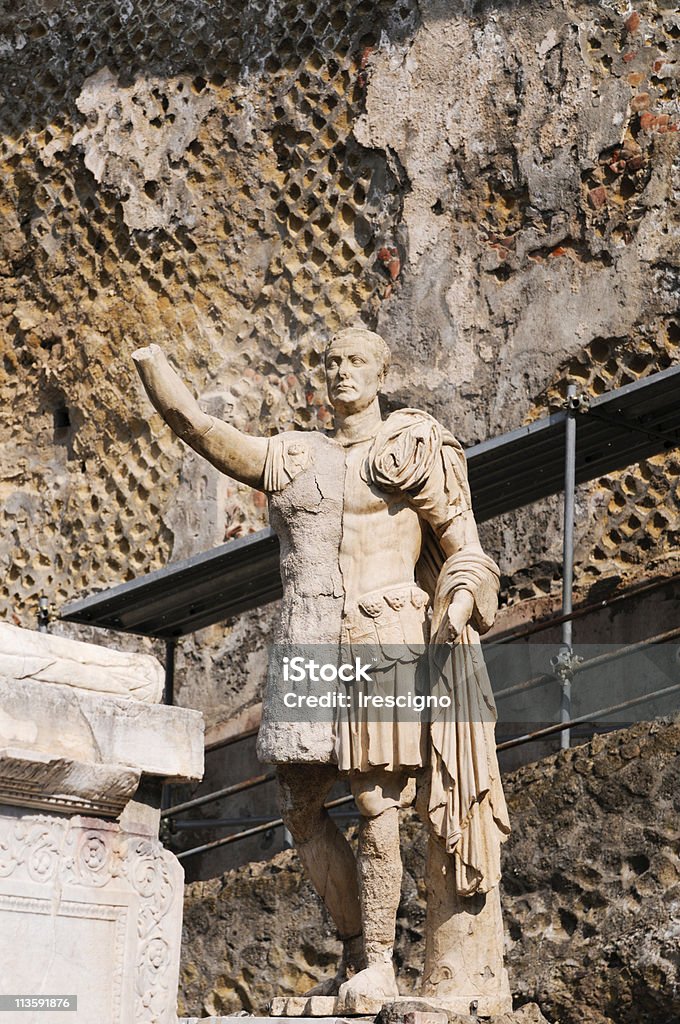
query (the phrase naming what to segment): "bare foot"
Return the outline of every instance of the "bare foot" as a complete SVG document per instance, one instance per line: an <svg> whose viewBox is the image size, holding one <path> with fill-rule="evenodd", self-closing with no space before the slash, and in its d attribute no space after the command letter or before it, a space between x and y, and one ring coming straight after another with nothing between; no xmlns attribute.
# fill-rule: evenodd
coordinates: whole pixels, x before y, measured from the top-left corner
<svg viewBox="0 0 680 1024"><path fill-rule="evenodd" d="M361 971L341 986L338 994L344 1005L345 1012L351 1011L359 1001L368 999L374 1001L386 1001L398 998L399 994L396 982L393 964L389 963L376 963Z"/></svg>

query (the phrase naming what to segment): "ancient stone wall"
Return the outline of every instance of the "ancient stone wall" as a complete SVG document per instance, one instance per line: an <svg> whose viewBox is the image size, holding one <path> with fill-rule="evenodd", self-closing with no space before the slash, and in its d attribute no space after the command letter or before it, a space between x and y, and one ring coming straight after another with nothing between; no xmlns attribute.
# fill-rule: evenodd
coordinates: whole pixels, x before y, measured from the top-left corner
<svg viewBox="0 0 680 1024"><path fill-rule="evenodd" d="M263 500L214 473L174 440L144 399L129 360L132 349L153 340L165 348L210 409L248 430L328 427L330 415L321 384L320 353L330 331L359 317L394 342L395 364L387 383L387 408L418 404L443 420L467 445L541 415L558 403L569 375L594 394L665 367L678 360L677 125L678 17L663 3L511 2L273 2L22 0L0 13L0 347L3 359L0 452L0 615L32 626L40 592L58 605L264 525ZM579 583L584 589L603 576L640 574L665 563L677 542L676 486L680 463L671 453L579 490ZM186 643L178 659L179 701L205 708L212 720L257 697L262 645L274 614L270 608ZM500 557L508 602L555 592L559 573L559 519L555 500L487 525L484 543Z"/></svg>

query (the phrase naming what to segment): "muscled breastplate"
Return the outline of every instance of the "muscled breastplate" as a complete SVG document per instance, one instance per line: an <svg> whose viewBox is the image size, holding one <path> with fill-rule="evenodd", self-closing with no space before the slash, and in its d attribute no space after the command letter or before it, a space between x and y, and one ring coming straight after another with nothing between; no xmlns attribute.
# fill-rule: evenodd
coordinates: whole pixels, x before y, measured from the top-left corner
<svg viewBox="0 0 680 1024"><path fill-rule="evenodd" d="M272 472L271 484L279 487L270 491L270 523L280 539L283 600L278 640L296 643L336 642L341 635L343 615L352 613L365 592L412 582L421 539L418 517L403 497L387 494L367 482L362 471L371 440L344 447L324 434L279 434L273 456L277 461L278 477Z"/></svg>

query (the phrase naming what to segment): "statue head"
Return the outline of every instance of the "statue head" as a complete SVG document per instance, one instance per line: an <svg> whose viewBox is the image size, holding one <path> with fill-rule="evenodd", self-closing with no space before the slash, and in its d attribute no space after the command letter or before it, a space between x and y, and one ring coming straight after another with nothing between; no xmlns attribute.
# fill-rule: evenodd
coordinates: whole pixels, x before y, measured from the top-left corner
<svg viewBox="0 0 680 1024"><path fill-rule="evenodd" d="M363 328L347 328L336 333L331 339L325 351L325 370L329 399L334 408L345 413L352 413L361 411L373 402L385 377L390 361L390 351L384 339L376 333Z"/></svg>

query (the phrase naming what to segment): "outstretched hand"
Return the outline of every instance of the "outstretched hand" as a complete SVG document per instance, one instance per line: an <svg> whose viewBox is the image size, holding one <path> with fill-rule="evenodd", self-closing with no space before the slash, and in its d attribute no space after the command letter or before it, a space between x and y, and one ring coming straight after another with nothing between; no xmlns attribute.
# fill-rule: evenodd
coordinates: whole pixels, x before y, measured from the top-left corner
<svg viewBox="0 0 680 1024"><path fill-rule="evenodd" d="M470 619L474 606L474 597L469 591L461 589L456 592L453 597L449 606L447 613L449 625L449 635L448 640L452 643L457 641L461 636Z"/></svg>

